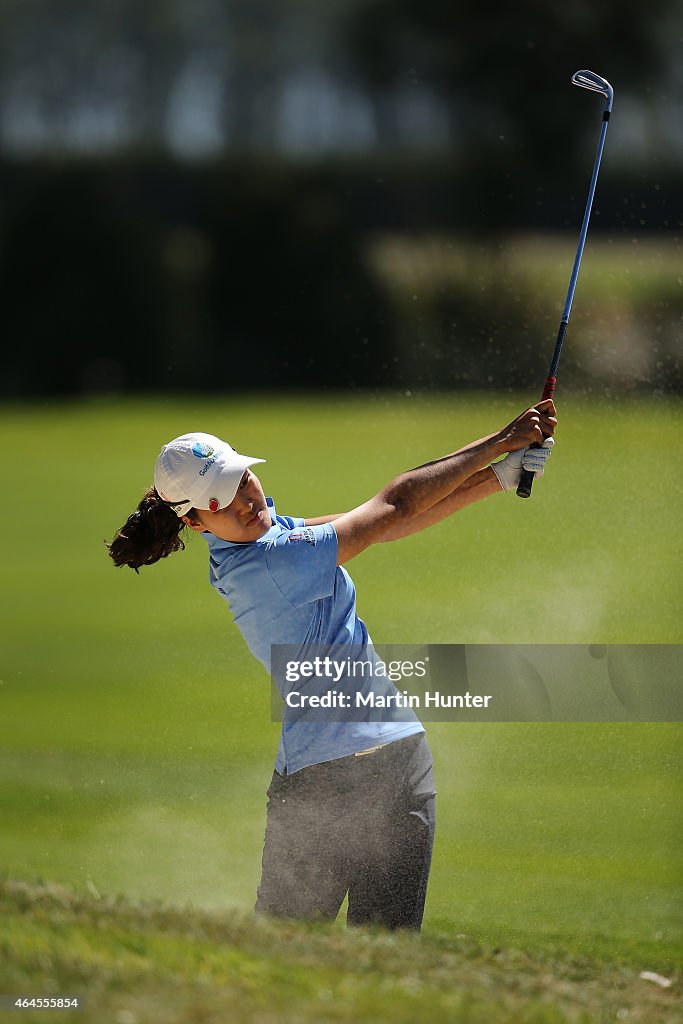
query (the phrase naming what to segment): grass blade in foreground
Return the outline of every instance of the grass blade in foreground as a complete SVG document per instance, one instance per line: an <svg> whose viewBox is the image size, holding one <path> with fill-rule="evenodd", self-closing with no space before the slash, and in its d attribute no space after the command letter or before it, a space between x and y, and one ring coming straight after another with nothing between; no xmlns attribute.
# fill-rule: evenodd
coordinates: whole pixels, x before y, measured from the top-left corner
<svg viewBox="0 0 683 1024"><path fill-rule="evenodd" d="M6 880L0 884L0 988L3 993L72 994L83 996L84 1009L60 1013L60 1020L97 1024L104 1020L143 1024L222 1024L226 1022L294 1024L413 1022L462 1022L468 1024L572 1024L623 1019L650 1024L673 1024L680 1019L680 984L676 979L668 990L641 977L639 968L557 953L539 958L515 949L484 948L466 935L421 936L253 919L118 900L76 896L67 889ZM21 1021L45 1020L45 1014L22 1011Z"/></svg>

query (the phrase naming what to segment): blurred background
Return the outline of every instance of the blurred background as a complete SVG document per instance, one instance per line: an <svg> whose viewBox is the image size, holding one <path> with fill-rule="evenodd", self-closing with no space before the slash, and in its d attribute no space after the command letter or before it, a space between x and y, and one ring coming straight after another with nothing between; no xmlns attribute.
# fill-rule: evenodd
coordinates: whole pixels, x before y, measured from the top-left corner
<svg viewBox="0 0 683 1024"><path fill-rule="evenodd" d="M139 575L113 569L103 545L139 501L161 443L188 430L208 430L267 460L260 478L284 514L311 516L353 508L398 473L500 427L541 392L574 259L604 101L569 84L573 71L589 67L613 82L616 98L557 391L563 421L552 463L530 502L503 495L403 543L375 546L351 565L363 615L377 643L651 644L681 642L681 342L683 335L683 29L680 0L490 0L154 0L0 0L0 268L4 347L0 388L5 498L0 507L4 607L0 627L0 873L58 880L81 888L249 910L258 880L267 785L277 742L266 679L207 583L204 540ZM636 938L649 950L646 967L667 972L683 918L680 723L432 725L441 819L426 920L502 942L546 943L626 955Z"/></svg>
<svg viewBox="0 0 683 1024"><path fill-rule="evenodd" d="M153 4L105 0L4 0L0 5L0 272L7 344L0 393L6 397L191 390L376 387L458 388L525 387L544 378L573 259L600 125L602 100L568 84L576 67L590 67L614 82L616 99L562 376L563 387L667 392L680 390L683 299L681 250L683 131L682 17L679 0L521 1L517 4L407 0L161 0Z"/></svg>

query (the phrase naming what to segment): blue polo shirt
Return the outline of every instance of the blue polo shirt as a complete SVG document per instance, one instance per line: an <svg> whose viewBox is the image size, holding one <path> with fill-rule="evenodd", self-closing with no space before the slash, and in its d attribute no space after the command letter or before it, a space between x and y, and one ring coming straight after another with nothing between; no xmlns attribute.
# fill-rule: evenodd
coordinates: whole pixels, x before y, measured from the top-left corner
<svg viewBox="0 0 683 1024"><path fill-rule="evenodd" d="M271 644L295 645L299 660L306 660L307 652L320 645L333 645L341 661L346 650L356 658L360 649L375 657L365 624L357 615L355 586L345 569L337 565L337 538L333 523L304 527L304 519L277 515L271 498L266 498L271 512L271 529L255 542L241 543L225 541L205 532L210 554L210 583L228 603L235 623L255 657L271 672ZM372 711L361 721L304 721L305 715L283 722L275 768L280 774L291 774L313 764L329 761L424 731L414 712L403 708L390 719L391 712L383 712L383 721L372 721ZM291 687L278 677L277 682L282 698ZM396 691L386 680L381 692Z"/></svg>

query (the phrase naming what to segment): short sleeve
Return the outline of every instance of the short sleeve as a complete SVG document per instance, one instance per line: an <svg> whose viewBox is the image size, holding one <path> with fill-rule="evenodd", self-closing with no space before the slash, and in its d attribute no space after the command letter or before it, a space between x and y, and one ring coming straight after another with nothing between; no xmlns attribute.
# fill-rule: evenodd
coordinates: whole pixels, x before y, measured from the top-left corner
<svg viewBox="0 0 683 1024"><path fill-rule="evenodd" d="M331 523L314 526L299 526L282 532L276 537L265 544L266 561L269 572L281 592L296 608L312 602L329 596L333 593L337 566L338 543L336 533Z"/></svg>
<svg viewBox="0 0 683 1024"><path fill-rule="evenodd" d="M277 520L287 528L291 529L295 527L302 527L305 523L305 519L301 517L284 516L277 514Z"/></svg>

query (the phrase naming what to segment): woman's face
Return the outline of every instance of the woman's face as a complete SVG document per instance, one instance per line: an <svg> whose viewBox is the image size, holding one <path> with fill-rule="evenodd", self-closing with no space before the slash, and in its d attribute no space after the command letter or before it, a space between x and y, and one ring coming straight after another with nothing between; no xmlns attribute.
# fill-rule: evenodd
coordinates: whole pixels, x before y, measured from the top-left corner
<svg viewBox="0 0 683 1024"><path fill-rule="evenodd" d="M193 520L183 516L183 521L192 529L198 532L208 532L223 540L243 543L257 540L265 534L272 526L270 511L267 505L263 490L257 477L248 468L242 476L235 498L229 505L214 512L207 510L195 510Z"/></svg>

